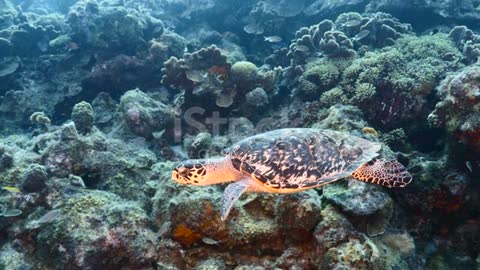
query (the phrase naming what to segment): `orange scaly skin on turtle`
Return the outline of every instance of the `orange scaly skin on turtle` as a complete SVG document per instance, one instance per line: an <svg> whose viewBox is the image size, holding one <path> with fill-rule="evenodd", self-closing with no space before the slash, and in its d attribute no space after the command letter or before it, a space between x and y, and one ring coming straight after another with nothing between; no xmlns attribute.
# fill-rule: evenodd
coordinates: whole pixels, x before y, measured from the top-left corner
<svg viewBox="0 0 480 270"><path fill-rule="evenodd" d="M179 164L172 172L172 179L180 183L200 186L231 182L223 193L221 214L222 220L226 219L233 205L244 192L292 193L322 186L350 176L357 180L389 187L403 187L410 183L412 178L403 165L394 160L389 161L377 158L382 144L373 142L354 136L334 131L308 128L289 128L271 131L247 138L235 144L227 150L224 157L213 159L188 160Z"/></svg>

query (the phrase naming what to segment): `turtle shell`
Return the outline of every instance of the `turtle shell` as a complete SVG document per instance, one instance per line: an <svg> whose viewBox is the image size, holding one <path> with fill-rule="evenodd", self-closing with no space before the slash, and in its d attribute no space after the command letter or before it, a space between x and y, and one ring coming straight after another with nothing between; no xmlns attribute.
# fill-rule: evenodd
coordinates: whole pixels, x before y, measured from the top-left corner
<svg viewBox="0 0 480 270"><path fill-rule="evenodd" d="M264 133L242 140L227 150L227 154L231 158L233 166L240 171L263 183L266 188L277 190L281 192L291 192L323 185L348 176L363 164L378 156L382 145L358 137L336 131L306 128L290 128L276 130Z"/></svg>

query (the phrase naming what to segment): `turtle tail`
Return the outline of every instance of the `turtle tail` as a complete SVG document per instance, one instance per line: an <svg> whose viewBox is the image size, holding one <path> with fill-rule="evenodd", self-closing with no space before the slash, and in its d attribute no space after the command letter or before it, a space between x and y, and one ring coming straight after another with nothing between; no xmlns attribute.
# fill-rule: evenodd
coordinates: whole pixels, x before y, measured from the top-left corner
<svg viewBox="0 0 480 270"><path fill-rule="evenodd" d="M412 181L412 177L411 175L402 164L395 160L391 161L380 159L375 159L367 163L366 163L353 172L352 175L355 179L366 182L380 185L388 187L404 187Z"/></svg>

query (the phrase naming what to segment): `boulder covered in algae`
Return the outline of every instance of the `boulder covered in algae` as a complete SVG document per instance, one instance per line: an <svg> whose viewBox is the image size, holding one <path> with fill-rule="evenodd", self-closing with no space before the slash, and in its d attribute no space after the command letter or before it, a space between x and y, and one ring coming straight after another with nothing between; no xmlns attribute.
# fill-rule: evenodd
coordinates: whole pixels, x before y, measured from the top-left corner
<svg viewBox="0 0 480 270"><path fill-rule="evenodd" d="M63 269L67 267L71 269L110 269L127 267L131 269L151 269L156 257L155 240L155 234L150 230L148 217L143 209L135 202L124 200L118 196L108 192L96 191L91 191L78 194L64 201L62 205L57 208L61 212L61 216L47 224L40 224L39 228L32 229L33 243L36 247L34 256L44 256L49 253L50 261L46 264L52 269Z"/></svg>

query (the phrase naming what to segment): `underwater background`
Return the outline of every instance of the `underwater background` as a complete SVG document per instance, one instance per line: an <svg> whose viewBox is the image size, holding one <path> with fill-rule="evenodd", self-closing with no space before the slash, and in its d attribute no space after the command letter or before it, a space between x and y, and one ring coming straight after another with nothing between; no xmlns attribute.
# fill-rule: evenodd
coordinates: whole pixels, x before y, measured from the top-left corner
<svg viewBox="0 0 480 270"><path fill-rule="evenodd" d="M480 269L480 0L149 0L0 0L0 201L0 269L13 270L46 269L237 269L441 269ZM349 179L290 195L249 193L241 197L225 222L220 219L221 196L226 185L182 186L171 180L171 172L179 161L222 155L224 149L251 135L285 127L310 127L335 130L384 144L382 157L399 160L414 177L406 188L390 189Z"/></svg>

